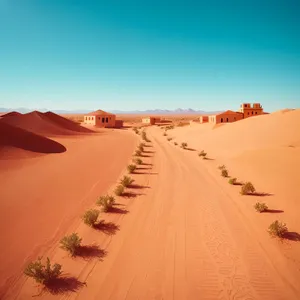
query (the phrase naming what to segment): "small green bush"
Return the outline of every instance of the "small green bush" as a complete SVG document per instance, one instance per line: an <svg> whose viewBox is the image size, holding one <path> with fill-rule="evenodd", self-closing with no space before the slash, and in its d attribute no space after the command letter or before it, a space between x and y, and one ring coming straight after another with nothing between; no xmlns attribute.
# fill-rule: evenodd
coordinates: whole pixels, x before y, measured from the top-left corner
<svg viewBox="0 0 300 300"><path fill-rule="evenodd" d="M222 170L227 168L226 167L225 165L222 165L217 168L222 171Z"/></svg>
<svg viewBox="0 0 300 300"><path fill-rule="evenodd" d="M115 195L118 196L122 196L124 192L125 189L124 189L123 185L118 185L114 191Z"/></svg>
<svg viewBox="0 0 300 300"><path fill-rule="evenodd" d="M41 283L45 285L49 284L52 280L57 279L61 274L62 273L60 264L55 264L52 266L49 258L48 257L46 261L46 265L42 264L41 258L38 258L38 260L34 262L29 263L29 265L25 268L24 273L27 276L33 278L36 282Z"/></svg>
<svg viewBox="0 0 300 300"><path fill-rule="evenodd" d="M203 152L205 151L203 150L198 154L200 158L201 157L206 157L207 153Z"/></svg>
<svg viewBox="0 0 300 300"><path fill-rule="evenodd" d="M97 205L102 206L102 210L103 212L107 212L112 208L115 203L115 198L113 196L105 195L107 196L103 196L99 197L99 198L96 203Z"/></svg>
<svg viewBox="0 0 300 300"><path fill-rule="evenodd" d="M143 153L139 150L136 150L135 152L135 156L141 156L142 154Z"/></svg>
<svg viewBox="0 0 300 300"><path fill-rule="evenodd" d="M235 185L237 181L237 178L230 178L228 182L230 183L228 184ZM222 171L224 170L223 168Z"/></svg>
<svg viewBox="0 0 300 300"><path fill-rule="evenodd" d="M243 184L241 190L241 192L239 192L243 195L246 195L252 193L256 192L255 191L255 189L252 183L251 182L247 182Z"/></svg>
<svg viewBox="0 0 300 300"><path fill-rule="evenodd" d="M181 144L181 148L186 149L188 145L188 144L184 142L182 143Z"/></svg>
<svg viewBox="0 0 300 300"><path fill-rule="evenodd" d="M99 215L99 211L95 209L91 209L87 211L86 211L82 218L85 224L91 227L95 226Z"/></svg>
<svg viewBox="0 0 300 300"><path fill-rule="evenodd" d="M134 158L133 161L136 165L141 165L143 163L142 159L138 158Z"/></svg>
<svg viewBox="0 0 300 300"><path fill-rule="evenodd" d="M128 176L124 176L120 181L121 185L125 187L127 187L131 185L134 181L134 179L132 179L132 178Z"/></svg>
<svg viewBox="0 0 300 300"><path fill-rule="evenodd" d="M130 174L133 173L136 169L136 165L132 164L131 164L127 166L127 169Z"/></svg>
<svg viewBox="0 0 300 300"><path fill-rule="evenodd" d="M254 207L256 210L257 211L261 213L262 212L264 212L268 210L268 206L264 203L257 202L254 206Z"/></svg>
<svg viewBox="0 0 300 300"><path fill-rule="evenodd" d="M277 220L270 224L268 231L271 236L276 236L282 238L283 238L286 233L288 232L288 229L285 223L280 222L280 221Z"/></svg>
<svg viewBox="0 0 300 300"><path fill-rule="evenodd" d="M71 234L66 236L61 239L60 242L61 246L59 247L67 251L73 256L74 256L77 254L79 247L80 249L82 239L79 237L77 233L73 233Z"/></svg>
<svg viewBox="0 0 300 300"><path fill-rule="evenodd" d="M221 171L221 175L224 177L228 177L228 171L225 169L224 169Z"/></svg>

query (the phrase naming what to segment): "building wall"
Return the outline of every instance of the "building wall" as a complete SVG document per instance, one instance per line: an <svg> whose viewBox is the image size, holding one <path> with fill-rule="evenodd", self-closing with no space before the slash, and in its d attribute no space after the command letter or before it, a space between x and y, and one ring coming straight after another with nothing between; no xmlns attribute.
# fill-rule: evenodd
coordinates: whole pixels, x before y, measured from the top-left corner
<svg viewBox="0 0 300 300"><path fill-rule="evenodd" d="M243 114L239 113L235 113L237 114L221 114L216 116L216 121L217 125L219 123L229 123L241 120L243 119Z"/></svg>
<svg viewBox="0 0 300 300"><path fill-rule="evenodd" d="M209 116L200 116L200 123L204 123L209 122Z"/></svg>
<svg viewBox="0 0 300 300"><path fill-rule="evenodd" d="M208 121L209 123L216 124L216 119L217 115L211 115L209 116L208 117Z"/></svg>
<svg viewBox="0 0 300 300"><path fill-rule="evenodd" d="M160 118L150 117L146 118L144 118L142 119L142 123L154 125L155 123L160 122Z"/></svg>
<svg viewBox="0 0 300 300"><path fill-rule="evenodd" d="M115 128L122 128L123 126L123 120L115 120Z"/></svg>
<svg viewBox="0 0 300 300"><path fill-rule="evenodd" d="M242 105L241 103L240 112L242 112L244 114L244 118L248 118L249 117L263 114L263 109L260 103L253 103L253 105L252 105L249 103L243 103Z"/></svg>
<svg viewBox="0 0 300 300"><path fill-rule="evenodd" d="M84 123L90 125L95 125L96 123L96 121L95 116L84 116Z"/></svg>

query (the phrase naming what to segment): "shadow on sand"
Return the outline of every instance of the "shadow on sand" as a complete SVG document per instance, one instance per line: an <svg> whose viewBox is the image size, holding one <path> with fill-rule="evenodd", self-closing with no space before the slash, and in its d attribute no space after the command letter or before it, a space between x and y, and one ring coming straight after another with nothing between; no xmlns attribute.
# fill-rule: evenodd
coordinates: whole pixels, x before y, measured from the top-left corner
<svg viewBox="0 0 300 300"><path fill-rule="evenodd" d="M294 241L300 241L300 234L296 232L286 232L283 236L284 239Z"/></svg>
<svg viewBox="0 0 300 300"><path fill-rule="evenodd" d="M185 150L192 151L196 151L196 149L192 148L185 148Z"/></svg>
<svg viewBox="0 0 300 300"><path fill-rule="evenodd" d="M269 209L266 210L261 213L282 213L285 211L281 210Z"/></svg>
<svg viewBox="0 0 300 300"><path fill-rule="evenodd" d="M72 292L76 292L81 288L86 285L86 283L80 282L77 278L68 276L64 276L59 278L52 280L44 286L41 292L41 294L45 293L49 293L53 295L59 295Z"/></svg>
<svg viewBox="0 0 300 300"><path fill-rule="evenodd" d="M156 175L159 173L155 172L136 172L133 174L140 175Z"/></svg>
<svg viewBox="0 0 300 300"><path fill-rule="evenodd" d="M135 197L139 196L143 194L139 194L131 192L124 192L122 195L122 197L129 198L137 198ZM137 172L136 174L138 174Z"/></svg>
<svg viewBox="0 0 300 300"><path fill-rule="evenodd" d="M255 196L262 197L269 196L273 196L273 194L261 192L253 192L255 193L250 193L246 195L249 196Z"/></svg>
<svg viewBox="0 0 300 300"><path fill-rule="evenodd" d="M102 260L107 254L106 250L100 249L98 245L92 244L93 245L88 245L80 246L76 255L77 256L87 260L94 258L99 258L102 262Z"/></svg>
<svg viewBox="0 0 300 300"><path fill-rule="evenodd" d="M151 188L149 186L145 186L134 184L132 184L128 186L128 188L135 189L142 189Z"/></svg>
<svg viewBox="0 0 300 300"><path fill-rule="evenodd" d="M102 222L100 222L93 227L98 230L103 232L108 235L115 235L118 230L120 229L119 225L114 224L116 223L110 222L100 221Z"/></svg>
<svg viewBox="0 0 300 300"><path fill-rule="evenodd" d="M113 206L113 207L109 209L108 213L119 214L127 214L129 211L125 209L120 208Z"/></svg>

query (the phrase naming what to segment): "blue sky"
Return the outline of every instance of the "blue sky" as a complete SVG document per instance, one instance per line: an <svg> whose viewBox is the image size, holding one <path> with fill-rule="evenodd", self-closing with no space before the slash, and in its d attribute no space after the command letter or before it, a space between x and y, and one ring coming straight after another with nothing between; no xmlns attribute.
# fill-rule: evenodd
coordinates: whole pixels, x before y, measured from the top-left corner
<svg viewBox="0 0 300 300"><path fill-rule="evenodd" d="M0 0L0 107L19 107L61 109L120 109L125 110L162 108L160 109L190 108L208 110L237 109L241 102L261 102L268 112L287 107L300 107L300 0L276 1L253 0L247 1L208 1L120 0L98 1L80 0Z"/></svg>

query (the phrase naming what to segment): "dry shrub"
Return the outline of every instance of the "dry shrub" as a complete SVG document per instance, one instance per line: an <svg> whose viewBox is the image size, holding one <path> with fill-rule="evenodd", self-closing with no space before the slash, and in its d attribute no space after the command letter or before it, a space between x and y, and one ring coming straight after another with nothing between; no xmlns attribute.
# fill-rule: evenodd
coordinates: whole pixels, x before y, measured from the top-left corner
<svg viewBox="0 0 300 300"><path fill-rule="evenodd" d="M288 229L285 223L281 222L277 220L270 224L268 231L271 236L275 236L278 237L283 238L284 236L288 231Z"/></svg>
<svg viewBox="0 0 300 300"><path fill-rule="evenodd" d="M73 233L69 235L67 235L60 240L60 248L67 251L72 255L70 256L75 256L80 248L82 239L79 237L77 233Z"/></svg>
<svg viewBox="0 0 300 300"><path fill-rule="evenodd" d="M243 184L241 190L240 194L241 193L243 195L247 195L255 192L255 189L252 183L251 182L247 182Z"/></svg>
<svg viewBox="0 0 300 300"><path fill-rule="evenodd" d="M96 225L99 214L99 211L95 209L91 209L87 211L86 211L82 218L85 224L91 227L94 227Z"/></svg>

